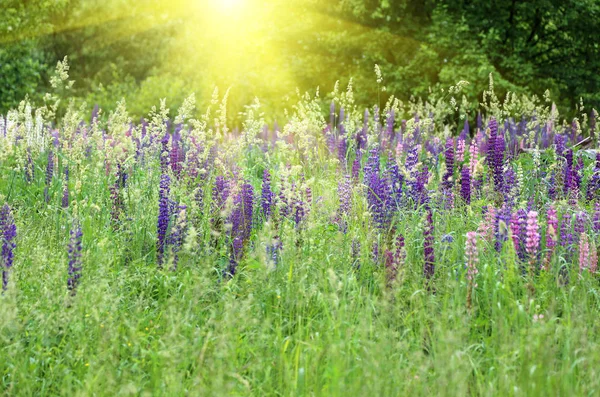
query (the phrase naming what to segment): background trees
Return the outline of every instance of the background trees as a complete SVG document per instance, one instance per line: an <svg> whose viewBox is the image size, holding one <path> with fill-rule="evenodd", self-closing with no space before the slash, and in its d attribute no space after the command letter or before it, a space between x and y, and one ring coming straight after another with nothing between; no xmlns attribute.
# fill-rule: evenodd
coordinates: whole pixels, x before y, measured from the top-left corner
<svg viewBox="0 0 600 397"><path fill-rule="evenodd" d="M197 92L200 103L208 103L215 84L223 90L231 86L231 118L257 95L271 112L280 113L286 105L285 97L296 89L330 91L336 79L345 83L352 77L361 103L372 102L374 97L392 94L401 98L427 93L430 87L451 85L460 80L471 81L465 92L472 101L487 83L489 72L493 73L497 92L535 93L541 96L548 88L560 108L573 108L582 98L587 108L600 105L600 3L596 0L546 0L493 2L473 0L416 1L412 0L300 0L277 1L240 0L236 10L229 10L218 16L203 4L212 1L110 0L101 3L89 0L29 1L0 0L3 17L0 22L0 113L14 106L26 95L35 99L48 83L48 71L65 55L70 56L75 98L106 108L122 97L139 105L130 110L139 115L165 95L175 107L191 91ZM385 93L378 92L373 71L376 62L384 72ZM227 32L231 34L229 40L219 41Z"/></svg>

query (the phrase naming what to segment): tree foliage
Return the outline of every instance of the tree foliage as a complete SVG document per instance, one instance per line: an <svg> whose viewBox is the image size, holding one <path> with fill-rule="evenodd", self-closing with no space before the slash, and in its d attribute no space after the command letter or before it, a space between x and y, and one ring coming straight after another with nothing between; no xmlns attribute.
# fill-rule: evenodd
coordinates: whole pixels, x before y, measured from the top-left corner
<svg viewBox="0 0 600 397"><path fill-rule="evenodd" d="M160 90L180 101L191 91L201 92L200 103L209 101L213 87L219 80L218 72L228 73L227 84L240 87L234 94L236 108L252 102L255 93L264 96L262 103L275 109L282 104L282 92L298 87L302 91L319 87L328 92L339 79L345 84L351 77L359 95L358 103L371 103L374 97L384 102L391 93L400 98L425 95L431 87L447 87L461 80L471 81L465 92L470 100L481 100L476 95L487 82L489 73L494 74L495 88L501 94L508 92L543 94L548 88L560 107L573 108L582 98L587 108L600 105L600 3L596 0L547 0L490 2L479 0L418 1L414 0L301 0L275 1L268 20L258 22L265 26L258 52L273 48L278 52L270 56L283 61L266 65L240 56L240 72L232 73L229 67L209 73L204 67L207 57L195 30L185 32L185 27L197 23L189 1L143 0L139 1L111 0L101 3L89 0L32 1L0 0L4 14L0 24L0 113L13 106L26 95L34 98L48 83L48 72L65 54L71 59L75 95L105 107L121 97L136 96L143 107L163 96ZM384 93L374 81L373 64L382 67ZM275 70L287 67L292 84L275 77Z"/></svg>

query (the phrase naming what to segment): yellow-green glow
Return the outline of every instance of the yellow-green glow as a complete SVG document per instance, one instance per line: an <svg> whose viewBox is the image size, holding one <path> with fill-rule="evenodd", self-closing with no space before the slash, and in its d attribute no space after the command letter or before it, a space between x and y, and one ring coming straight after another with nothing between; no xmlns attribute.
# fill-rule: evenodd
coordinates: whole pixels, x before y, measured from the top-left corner
<svg viewBox="0 0 600 397"><path fill-rule="evenodd" d="M244 0L212 0L212 1L216 7L217 8L225 12L235 12L236 7L237 9L241 8L243 6Z"/></svg>

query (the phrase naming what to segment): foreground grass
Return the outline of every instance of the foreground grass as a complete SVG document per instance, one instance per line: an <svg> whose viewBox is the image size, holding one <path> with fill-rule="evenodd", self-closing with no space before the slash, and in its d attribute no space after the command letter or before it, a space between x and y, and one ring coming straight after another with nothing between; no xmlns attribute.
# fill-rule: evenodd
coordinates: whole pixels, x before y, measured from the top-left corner
<svg viewBox="0 0 600 397"><path fill-rule="evenodd" d="M19 232L15 266L8 289L0 298L0 387L6 395L356 395L589 395L599 394L599 295L597 278L570 265L569 284L558 283L558 257L552 271L536 277L532 290L507 242L499 255L492 247L484 247L472 308L467 311L464 263L464 233L476 229L485 200L475 201L471 207L435 213L436 277L427 286L423 279L422 214L417 211L403 211L395 222L406 238L408 257L393 288L386 288L383 268L371 260L370 243L379 238L362 213L364 205L355 192L355 212L346 235L328 221L336 209L337 176L322 169L313 170L315 201L305 228L298 232L291 222L280 225L284 251L278 265L266 261L264 244L273 233L268 223L255 233L254 246L231 281L220 277L227 262L227 247L213 245L208 223L209 213L198 209L196 239L187 242L177 271L156 270L155 249L158 175L141 168L132 171L125 194L128 219L118 228L111 228L107 187L111 179L102 174L101 167L72 167L72 180L81 182L72 192L72 205L65 209L60 206L61 183L55 180L49 205L43 199L42 159L34 182L28 185L9 163L3 165L0 191L13 208ZM74 297L66 288L66 243L74 212L82 221L84 239L83 282ZM352 239L362 242L360 258L352 258ZM442 242L441 236L449 232L455 239L450 243Z"/></svg>

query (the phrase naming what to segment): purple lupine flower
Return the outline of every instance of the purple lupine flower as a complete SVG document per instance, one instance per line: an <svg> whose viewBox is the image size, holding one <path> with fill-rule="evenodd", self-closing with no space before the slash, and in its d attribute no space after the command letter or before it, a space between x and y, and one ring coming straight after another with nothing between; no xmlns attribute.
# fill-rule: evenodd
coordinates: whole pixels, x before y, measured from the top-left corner
<svg viewBox="0 0 600 397"><path fill-rule="evenodd" d="M556 185L556 175L554 171L551 174L549 182L548 192L548 196L550 200L556 200L557 196Z"/></svg>
<svg viewBox="0 0 600 397"><path fill-rule="evenodd" d="M305 191L305 195L306 203L305 212L306 216L308 216L312 207L313 202L312 189L309 187L307 187Z"/></svg>
<svg viewBox="0 0 600 397"><path fill-rule="evenodd" d="M573 152L570 148L566 152L565 157L566 159L564 171L564 191L565 195L569 194L573 187L573 179L572 175L573 171Z"/></svg>
<svg viewBox="0 0 600 397"><path fill-rule="evenodd" d="M354 183L358 183L360 176L359 177L360 171L360 161L357 157L353 162L352 169L352 181L353 179Z"/></svg>
<svg viewBox="0 0 600 397"><path fill-rule="evenodd" d="M279 212L280 216L284 217L288 217L291 213L290 203L289 203L286 195L285 194L283 189L281 189L279 193L278 199L279 205ZM284 185L282 182L282 186Z"/></svg>
<svg viewBox="0 0 600 397"><path fill-rule="evenodd" d="M159 208L157 226L157 257L158 267L162 268L164 259L167 240L167 233L170 221L171 210L170 197L170 178L167 174L163 174L160 181L159 198Z"/></svg>
<svg viewBox="0 0 600 397"><path fill-rule="evenodd" d="M340 207L338 211L338 224L344 233L346 231L347 227L346 223L343 217L349 215L352 208L352 184L350 180L350 175L346 175L344 182L340 182L338 185L338 195L340 199Z"/></svg>
<svg viewBox="0 0 600 397"><path fill-rule="evenodd" d="M395 264L393 252L387 249L384 254L384 265L386 270L386 274L387 284L388 288L391 287L396 278L397 274L397 265Z"/></svg>
<svg viewBox="0 0 600 397"><path fill-rule="evenodd" d="M169 142L170 138L170 134L167 132L161 140L161 148L160 157L161 173L166 174L168 170L170 161Z"/></svg>
<svg viewBox="0 0 600 397"><path fill-rule="evenodd" d="M181 249L184 240L187 232L187 220L186 213L187 205L178 205L178 211L176 214L172 231L168 239L171 246L173 257L173 262L172 269L173 271L177 270L178 261L179 257L178 254Z"/></svg>
<svg viewBox="0 0 600 397"><path fill-rule="evenodd" d="M393 141L394 137L394 128L395 116L395 112L392 108L392 110L388 111L386 115L386 124L384 138L384 146L387 150L389 146L389 143Z"/></svg>
<svg viewBox="0 0 600 397"><path fill-rule="evenodd" d="M378 265L379 263L379 245L377 241L375 241L372 246L371 257L374 263L374 264Z"/></svg>
<svg viewBox="0 0 600 397"><path fill-rule="evenodd" d="M377 148L370 151L368 160L364 168L364 183L368 185L368 184L371 179L371 174L379 174L380 170L380 158L379 153Z"/></svg>
<svg viewBox="0 0 600 397"><path fill-rule="evenodd" d="M512 167L508 166L504 172L502 188L502 192L505 198L505 201L510 204L511 208L514 204L515 199L514 188L517 184L516 174Z"/></svg>
<svg viewBox="0 0 600 397"><path fill-rule="evenodd" d="M228 267L225 274L225 278L232 278L236 274L238 263L241 257L243 250L243 241L241 237L234 237L232 244L232 251L230 255L230 259Z"/></svg>
<svg viewBox="0 0 600 397"><path fill-rule="evenodd" d="M50 184L51 184L54 172L54 156L52 151L48 151L48 160L46 170L46 175L45 179L46 185L44 193L44 195L46 203L50 202L49 190Z"/></svg>
<svg viewBox="0 0 600 397"><path fill-rule="evenodd" d="M2 238L2 246L0 259L0 263L2 271L2 285L3 291L7 290L9 273L13 265L14 258L14 254L13 252L16 246L15 240L17 231L16 226L11 209L6 203L0 210L0 235Z"/></svg>
<svg viewBox="0 0 600 397"><path fill-rule="evenodd" d="M419 206L428 203L429 201L428 191L426 189L426 185L429 179L429 170L427 166L428 165L424 165L421 172L417 176L415 187L415 195L417 198L416 205Z"/></svg>
<svg viewBox="0 0 600 397"><path fill-rule="evenodd" d="M369 114L368 109L365 109L364 118L364 122L363 127L358 133L356 137L357 143L357 150L358 150L362 151L366 149L367 143L368 122L369 118Z"/></svg>
<svg viewBox="0 0 600 397"><path fill-rule="evenodd" d="M128 177L128 174L124 169L121 163L119 163L121 162L117 163L116 184L121 188L125 188Z"/></svg>
<svg viewBox="0 0 600 397"><path fill-rule="evenodd" d="M412 199L415 205L416 206L420 200L419 188L418 183L419 172L417 168L419 157L419 152L420 148L419 145L415 145L408 150L405 161L405 169L409 176L407 183L407 194L408 198Z"/></svg>
<svg viewBox="0 0 600 397"><path fill-rule="evenodd" d="M294 220L296 228L298 228L305 217L306 215L306 205L302 200L298 199L294 201L294 207L293 212L294 216Z"/></svg>
<svg viewBox="0 0 600 397"><path fill-rule="evenodd" d="M115 183L109 187L111 202L112 202L111 213L111 219L115 228L119 223L121 215L124 211L122 198L120 190L117 183Z"/></svg>
<svg viewBox="0 0 600 397"><path fill-rule="evenodd" d="M600 202L596 202L595 205L595 207L593 219L593 228L595 232L600 232Z"/></svg>
<svg viewBox="0 0 600 397"><path fill-rule="evenodd" d="M281 241L280 241L278 236L274 236L273 238L273 242L271 244L267 244L266 249L267 258L276 266L279 264L280 260L281 253L282 247Z"/></svg>
<svg viewBox="0 0 600 397"><path fill-rule="evenodd" d="M82 230L79 222L75 220L70 231L70 238L68 246L68 272L67 287L71 294L75 295L77 287L80 281L82 268Z"/></svg>
<svg viewBox="0 0 600 397"><path fill-rule="evenodd" d="M566 147L566 137L563 136L559 134L557 134L554 139L554 143L556 152L558 156L562 157L565 155Z"/></svg>
<svg viewBox="0 0 600 397"><path fill-rule="evenodd" d="M346 137L342 135L340 135L337 147L338 158L340 162L340 163L345 170L346 167L347 145L346 138Z"/></svg>
<svg viewBox="0 0 600 397"><path fill-rule="evenodd" d="M581 234L585 232L585 223L587 214L583 211L578 211L575 215L574 232L574 236L576 240L576 242L578 242L578 238Z"/></svg>
<svg viewBox="0 0 600 397"><path fill-rule="evenodd" d="M494 157L493 162L493 173L495 190L499 192L503 192L503 167L505 146L503 134L501 134L495 137L495 148L493 153Z"/></svg>
<svg viewBox="0 0 600 397"><path fill-rule="evenodd" d="M464 164L461 173L461 195L464 201L468 205L470 205L471 199L471 179L468 165Z"/></svg>
<svg viewBox="0 0 600 397"><path fill-rule="evenodd" d="M230 217L231 228L230 233L231 244L232 250L230 256L230 262L225 276L233 277L236 272L237 266L243 255L244 246L250 238L252 228L254 193L252 185L248 183L243 183L239 192L234 198L234 207Z"/></svg>
<svg viewBox="0 0 600 397"><path fill-rule="evenodd" d="M454 141L452 138L448 138L446 142L445 153L445 159L446 171L443 177L443 184L447 187L451 188L452 184L452 180L454 165Z"/></svg>
<svg viewBox="0 0 600 397"><path fill-rule="evenodd" d="M65 177L63 185L62 208L67 208L69 205L69 191L68 187L69 175L69 169L67 165L65 168Z"/></svg>
<svg viewBox="0 0 600 397"><path fill-rule="evenodd" d="M229 196L230 189L229 186L229 182L222 176L216 176L215 183L212 192L212 200L215 212L218 213L223 210L226 202Z"/></svg>
<svg viewBox="0 0 600 397"><path fill-rule="evenodd" d="M399 234L396 239L395 246L395 251L386 250L385 257L385 261L387 284L388 288L392 287L393 283L396 281L399 269L403 267L406 255L404 247L405 243L403 234Z"/></svg>
<svg viewBox="0 0 600 397"><path fill-rule="evenodd" d="M571 227L572 222L572 218L569 213L565 213L562 217L560 227L560 245L566 248L567 252L569 253L572 251L573 247L574 238Z"/></svg>
<svg viewBox="0 0 600 397"><path fill-rule="evenodd" d="M269 172L266 168L263 173L263 178L261 194L261 207L262 213L265 219L267 219L271 216L273 203L274 195L271 189L271 177Z"/></svg>
<svg viewBox="0 0 600 397"><path fill-rule="evenodd" d="M367 201L369 205L369 211L371 211L375 225L382 230L387 229L389 225L391 213L389 209L390 199L390 194L389 187L384 178L381 178L377 172L371 171L365 171L365 178L370 178L365 181L367 185Z"/></svg>
<svg viewBox="0 0 600 397"><path fill-rule="evenodd" d="M389 187L384 178L381 178L379 174L380 169L379 158L379 154L377 148L370 151L370 155L364 170L364 182L367 187L367 200L369 207L369 211L372 213L374 222L377 227L381 229L386 229L388 225L389 212L388 207L390 202L389 195Z"/></svg>
<svg viewBox="0 0 600 397"><path fill-rule="evenodd" d="M498 125L496 119L492 117L488 123L488 127L490 131L490 136L488 140L487 149L487 159L488 163L493 170L495 167L495 163L496 157L495 153L496 149L496 141L498 130Z"/></svg>
<svg viewBox="0 0 600 397"><path fill-rule="evenodd" d="M598 192L600 188L600 153L596 153L596 159L595 166L593 170L593 173L588 183L586 193L586 197L588 201L592 201L598 196Z"/></svg>
<svg viewBox="0 0 600 397"><path fill-rule="evenodd" d="M510 222L511 216L511 211L509 206L505 202L500 209L496 214L495 225L495 245L496 251L500 252L503 244L508 238L508 226Z"/></svg>
<svg viewBox="0 0 600 397"><path fill-rule="evenodd" d="M243 232L242 237L246 242L250 237L253 225L253 213L254 193L253 186L247 182L242 185L241 193L243 202Z"/></svg>
<svg viewBox="0 0 600 397"><path fill-rule="evenodd" d="M424 236L424 275L428 281L434 276L435 270L434 235L434 227L431 208L427 208L427 213L423 232Z"/></svg>
<svg viewBox="0 0 600 397"><path fill-rule="evenodd" d="M526 256L526 250L525 243L526 241L527 211L523 209L519 209L517 212L519 228L519 240L520 244L517 250L518 257L522 260L525 260Z"/></svg>
<svg viewBox="0 0 600 397"><path fill-rule="evenodd" d="M448 233L442 236L441 242L449 244L453 243L454 239L453 235Z"/></svg>
<svg viewBox="0 0 600 397"><path fill-rule="evenodd" d="M393 206L396 210L400 208L402 197L402 189L404 181L404 175L400 173L399 168L396 162L393 159L391 162L391 166L388 166L388 174L390 178L391 196L391 201Z"/></svg>
<svg viewBox="0 0 600 397"><path fill-rule="evenodd" d="M469 124L468 119L466 116L463 127L459 136L461 139L466 140L470 135L470 128Z"/></svg>

